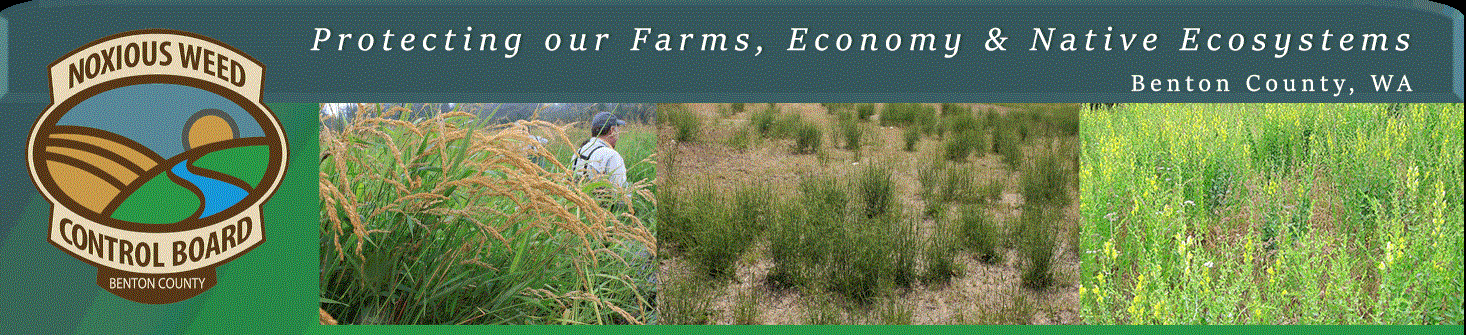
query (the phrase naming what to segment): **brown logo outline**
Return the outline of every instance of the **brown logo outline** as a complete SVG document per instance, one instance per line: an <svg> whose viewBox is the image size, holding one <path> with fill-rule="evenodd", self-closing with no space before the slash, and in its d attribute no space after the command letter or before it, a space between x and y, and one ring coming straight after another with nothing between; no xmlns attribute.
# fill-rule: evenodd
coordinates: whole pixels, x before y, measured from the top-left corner
<svg viewBox="0 0 1466 335"><path fill-rule="evenodd" d="M240 92L199 77L170 74L151 73L125 76L95 83L60 100L53 86L51 103L37 119L29 135L26 150L27 163L34 186L53 204L100 225L131 233L162 234L193 231L233 224L230 220L242 216L260 229L252 231L258 240L223 258L204 261L201 267L176 272L158 273L138 273L117 269L90 260L49 238L48 242L81 261L98 268L97 286L126 299L147 304L163 304L182 301L207 291L216 284L215 269L247 253L266 241L266 236L260 207L280 188L288 166L288 139L278 118L260 100L260 96L247 97ZM128 222L105 215L119 205L126 190L134 190L147 180L140 177L128 184L120 185L114 180L107 180L120 194L101 212L86 209L61 191L45 165L48 158L57 158L45 149L47 145L56 144L59 139L39 137L71 126L60 126L55 124L79 103L104 92L123 87L154 83L173 84L201 89L227 99L249 114L252 121L260 126L263 137L240 138L198 146L203 148L245 145L265 145L269 150L266 166L259 182L254 187L246 188L247 196L229 207L202 218L203 205L184 220L170 224L155 224ZM252 78L255 91L262 87L265 66L254 58L233 47L214 39L194 33L167 29L144 29L109 35L82 46L62 56L48 66L49 70L96 45L138 35L175 36L200 40L204 47L224 49L239 57L234 59L258 68L258 77ZM108 282L117 278L163 280L186 278L204 278L197 286L185 288L112 289ZM192 160L206 150L188 150L166 160L150 150L141 150L159 163L145 170L135 166L123 167L141 176L157 176L183 160ZM125 147L141 146L136 141L104 131L90 133L75 126L77 134L110 140ZM231 176L207 170L196 171L235 185L243 182ZM102 149L92 153L106 155L118 155ZM198 189L185 187L196 195L203 195ZM250 211L257 216L252 219L245 211ZM231 123L247 121L226 120Z"/></svg>

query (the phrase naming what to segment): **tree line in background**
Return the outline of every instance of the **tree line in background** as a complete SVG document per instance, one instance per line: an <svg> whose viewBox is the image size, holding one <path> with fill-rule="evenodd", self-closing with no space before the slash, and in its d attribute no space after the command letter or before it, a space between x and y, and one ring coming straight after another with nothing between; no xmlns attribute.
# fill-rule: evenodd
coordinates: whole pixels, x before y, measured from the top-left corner
<svg viewBox="0 0 1466 335"><path fill-rule="evenodd" d="M440 113L454 110L471 113L500 123L518 120L542 120L559 123L588 122L594 114L601 112L611 112L629 122L649 123L655 121L655 104L649 103L385 103L377 104L366 104L370 110L376 111L385 110L395 107L403 107L414 112L407 116L408 120L432 117ZM322 105L321 114L333 116L322 121L323 126L339 129L356 117L359 109L358 104L350 103L328 103Z"/></svg>

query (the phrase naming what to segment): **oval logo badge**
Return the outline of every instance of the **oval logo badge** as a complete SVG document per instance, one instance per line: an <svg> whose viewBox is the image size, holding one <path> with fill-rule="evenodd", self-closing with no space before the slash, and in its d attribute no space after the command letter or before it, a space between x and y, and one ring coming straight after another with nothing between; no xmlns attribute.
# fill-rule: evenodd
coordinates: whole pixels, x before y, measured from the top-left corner
<svg viewBox="0 0 1466 335"><path fill-rule="evenodd" d="M79 259L99 268L97 284L111 293L136 302L158 304L181 301L203 293L215 285L214 269L258 246L265 238L260 207L277 189L286 171L287 142L277 117L260 102L264 68L258 61L219 41L188 32L155 29L121 33L92 42L60 58L49 67L52 102L33 126L27 146L27 158L33 182L54 207L47 234L50 243Z"/></svg>

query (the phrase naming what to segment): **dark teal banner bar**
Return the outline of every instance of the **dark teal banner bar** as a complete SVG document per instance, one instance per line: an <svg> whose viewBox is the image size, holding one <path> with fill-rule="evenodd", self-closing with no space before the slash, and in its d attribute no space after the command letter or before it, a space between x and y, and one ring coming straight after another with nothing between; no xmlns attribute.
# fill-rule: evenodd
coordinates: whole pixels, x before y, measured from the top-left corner
<svg viewBox="0 0 1466 335"><path fill-rule="evenodd" d="M45 102L44 65L82 44L113 33L148 28L178 29L211 36L257 57L267 66L267 101L476 101L488 96L507 101L793 101L797 100L1059 102L1100 101L1161 102L1450 102L1461 101L1461 13L1441 4L1403 1L1342 1L1279 5L1230 4L1207 6L1178 3L1039 6L1025 3L961 5L939 2L855 6L804 3L739 5L583 4L482 6L451 3L441 6L360 5L197 5L88 2L34 2L4 10L8 31L9 90L4 102ZM569 50L583 44L588 51Z"/></svg>

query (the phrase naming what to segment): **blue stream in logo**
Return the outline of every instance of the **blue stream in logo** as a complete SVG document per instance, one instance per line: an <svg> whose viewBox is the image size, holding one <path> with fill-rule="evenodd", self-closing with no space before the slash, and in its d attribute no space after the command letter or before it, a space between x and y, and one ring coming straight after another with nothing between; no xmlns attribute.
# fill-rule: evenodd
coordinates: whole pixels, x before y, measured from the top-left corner
<svg viewBox="0 0 1466 335"><path fill-rule="evenodd" d="M202 193L203 211L200 215L201 218L210 216L232 206L245 198L249 192L241 188L226 182L192 173L187 168L188 161L184 160L170 169L171 173L194 185Z"/></svg>

